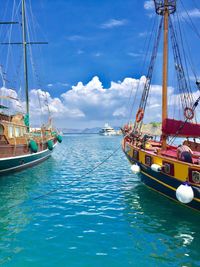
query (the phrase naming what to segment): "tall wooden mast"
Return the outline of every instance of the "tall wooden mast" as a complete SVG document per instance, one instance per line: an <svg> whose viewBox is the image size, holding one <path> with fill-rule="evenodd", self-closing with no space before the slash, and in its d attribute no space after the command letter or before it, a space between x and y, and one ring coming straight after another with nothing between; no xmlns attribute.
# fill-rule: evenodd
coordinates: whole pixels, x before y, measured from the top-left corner
<svg viewBox="0 0 200 267"><path fill-rule="evenodd" d="M163 55L163 73L162 92L162 125L163 123L167 117L167 94L168 76L168 19L169 15L168 6L168 0L164 0L164 36ZM162 135L162 148L165 149L166 149L166 142L167 136L163 134Z"/></svg>
<svg viewBox="0 0 200 267"><path fill-rule="evenodd" d="M26 98L26 114L27 116L26 125L28 128L29 131L29 99L28 80L28 73L27 54L27 45L42 44L49 44L46 42L27 42L27 38L26 33L27 29L26 22L26 5L25 0L22 0L22 6L21 11L22 9L22 42L16 42L0 43L0 44L9 45L21 45L23 46L24 70L24 86ZM19 22L0 22L0 24L16 24Z"/></svg>
<svg viewBox="0 0 200 267"><path fill-rule="evenodd" d="M29 126L29 99L28 82L28 75L27 58L27 48L26 33L26 29L25 6L25 0L22 0L22 31L23 37L22 42L23 46L24 62L24 83L26 99L26 114L28 118L28 125L26 126Z"/></svg>
<svg viewBox="0 0 200 267"><path fill-rule="evenodd" d="M167 96L168 76L168 25L169 15L175 12L176 10L176 0L161 0L163 1L158 0L154 0L156 10L157 14L164 16L164 32L163 39L164 43L163 48L163 68L162 75L163 73L162 90L162 124L164 123L167 118ZM167 138L167 137L163 132L162 134L162 149L166 149L167 143L166 144Z"/></svg>

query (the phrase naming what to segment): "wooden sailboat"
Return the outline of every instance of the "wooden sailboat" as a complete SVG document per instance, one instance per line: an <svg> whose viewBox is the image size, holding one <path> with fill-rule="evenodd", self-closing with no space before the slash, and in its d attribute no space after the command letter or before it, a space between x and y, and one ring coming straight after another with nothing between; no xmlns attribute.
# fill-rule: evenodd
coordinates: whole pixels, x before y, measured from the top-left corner
<svg viewBox="0 0 200 267"><path fill-rule="evenodd" d="M195 119L196 111L200 101L200 96L193 100L190 96L184 71L183 65L181 60L179 47L177 41L177 36L175 33L171 18L171 15L176 12L177 5L176 0L154 0L156 13L160 16L160 23L151 59L150 65L136 117L134 125L132 130L125 129L122 144L122 148L126 156L132 165L131 168L133 172L140 173L142 182L154 190L181 204L199 211L200 209L200 145L197 141L200 136L200 126ZM149 135L143 134L141 130L151 83L153 69L158 49L159 40L164 27L163 36L163 63L162 102L162 133L160 141L156 141ZM178 86L180 90L179 94L182 99L182 120L168 117L168 103L167 99L168 93L168 50L169 36L171 36L172 49L175 62L175 68L177 76ZM172 144L171 140L176 138L184 138L183 143L179 146ZM198 79L196 83L198 93L200 88Z"/></svg>
<svg viewBox="0 0 200 267"><path fill-rule="evenodd" d="M22 31L23 39L22 43L6 43L9 44L19 44L23 46L24 70L24 83L26 99L26 114L20 113L10 114L8 107L4 105L0 105L0 175L3 174L23 169L37 164L43 161L48 158L51 154L57 142L61 142L62 138L54 128L53 128L51 123L41 126L43 127L32 132L29 123L29 101L28 78L27 53L27 45L29 44L26 39L25 0L22 0ZM9 96L0 96L0 99L8 99L13 100L13 97ZM1 24L10 24L13 22L1 22ZM0 44L6 44L5 42Z"/></svg>

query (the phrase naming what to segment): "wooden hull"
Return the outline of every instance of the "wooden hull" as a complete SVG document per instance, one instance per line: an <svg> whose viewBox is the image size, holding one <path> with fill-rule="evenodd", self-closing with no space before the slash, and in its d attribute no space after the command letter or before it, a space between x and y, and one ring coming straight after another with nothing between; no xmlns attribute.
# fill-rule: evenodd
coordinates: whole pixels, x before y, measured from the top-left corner
<svg viewBox="0 0 200 267"><path fill-rule="evenodd" d="M3 174L11 173L15 171L20 171L27 168L31 167L40 163L47 159L51 156L52 151L48 150L50 149L45 149L45 150L35 153L28 154L19 156L9 157L4 158L0 158L0 175L5 175Z"/></svg>
<svg viewBox="0 0 200 267"><path fill-rule="evenodd" d="M148 152L144 151L140 151L142 152L138 154L138 159L135 159L133 155L134 148L133 146L132 148L130 144L130 151L128 148L127 152L123 143L122 147L125 154L131 164L138 164L140 167L141 181L150 188L167 197L177 202L178 203L196 210L200 212L200 185L191 185L194 193L194 198L190 203L186 204L184 204L178 201L176 197L176 191L179 186L185 182L182 178L185 175L182 175L181 171L177 172L175 177L173 177L161 171L162 172L157 172L152 170L151 167L146 165L143 159L147 156L148 156ZM187 167L183 164L183 169ZM176 162L174 162L175 167L173 168L176 168ZM176 175L179 173L179 177ZM154 157L151 154L152 158ZM171 162L173 162L172 159ZM177 163L180 164L182 163Z"/></svg>

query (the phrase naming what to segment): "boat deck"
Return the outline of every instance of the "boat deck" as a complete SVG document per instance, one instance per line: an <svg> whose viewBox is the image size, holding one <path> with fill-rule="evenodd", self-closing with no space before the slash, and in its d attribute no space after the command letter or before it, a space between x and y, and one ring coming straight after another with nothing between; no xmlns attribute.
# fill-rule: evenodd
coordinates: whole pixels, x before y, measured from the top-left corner
<svg viewBox="0 0 200 267"><path fill-rule="evenodd" d="M177 147L175 146L168 146L166 150L161 150L161 142L151 140L147 142L144 150L153 155L159 154L160 155L164 157L170 158L175 160L179 160L177 158ZM195 164L200 165L200 151L193 151L192 158L193 164ZM132 142L129 143L132 145L134 145L130 143Z"/></svg>

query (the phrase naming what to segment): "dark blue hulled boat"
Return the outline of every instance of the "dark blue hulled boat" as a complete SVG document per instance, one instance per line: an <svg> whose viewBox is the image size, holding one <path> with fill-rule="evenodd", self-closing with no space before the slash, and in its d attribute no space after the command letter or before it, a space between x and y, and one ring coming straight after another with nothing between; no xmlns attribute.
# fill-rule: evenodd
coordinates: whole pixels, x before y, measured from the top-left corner
<svg viewBox="0 0 200 267"><path fill-rule="evenodd" d="M23 39L21 43L0 43L3 44L17 44L23 46L24 70L24 89L26 97L26 113L17 113L10 110L8 106L2 104L3 101L17 101L19 100L8 95L4 95L0 96L1 103L0 108L0 174L4 174L8 172L16 171L35 165L43 161L49 157L57 143L62 141L62 137L58 133L52 126L51 119L49 120L48 124L44 125L40 128L35 129L30 127L29 120L29 101L28 78L27 49L27 45L30 44L32 45L35 42L27 42L26 37L26 20L25 16L26 12L25 0L22 0L22 33ZM12 24L17 22L1 22L1 24ZM5 80L1 74L4 87ZM43 42L37 42L35 44L40 44Z"/></svg>
<svg viewBox="0 0 200 267"><path fill-rule="evenodd" d="M132 165L131 168L134 173L140 173L141 181L150 188L178 203L195 210L200 211L200 144L199 140L200 136L199 110L200 98L199 94L200 88L200 83L195 73L196 82L193 86L192 92L188 75L188 60L183 53L185 50L182 40L183 34L180 26L176 28L177 20L175 16L178 1L174 0L154 0L155 8L157 15L159 15L159 26L157 30L147 75L138 109L133 127L123 129L125 136L122 143L122 147L125 154ZM143 133L142 126L146 108L149 104L148 99L150 92L152 89L151 85L152 77L156 59L158 52L161 35L163 35L163 58L162 79L163 81L161 90L162 94L162 133L159 141L155 140L151 132ZM176 85L170 101L168 99L169 90L168 85L168 73L174 73ZM168 53L173 51L174 65L171 63L168 68ZM171 46L171 50L167 48L170 40ZM179 142L179 146L175 143L175 139ZM184 55L184 60L181 59Z"/></svg>

